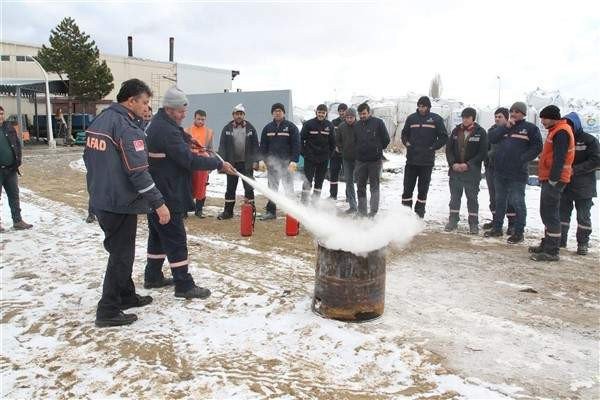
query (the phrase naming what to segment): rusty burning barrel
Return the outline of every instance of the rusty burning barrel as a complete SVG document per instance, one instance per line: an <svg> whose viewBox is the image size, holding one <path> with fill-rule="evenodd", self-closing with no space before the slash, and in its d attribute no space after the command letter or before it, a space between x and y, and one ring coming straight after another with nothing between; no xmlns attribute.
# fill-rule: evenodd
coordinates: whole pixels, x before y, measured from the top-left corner
<svg viewBox="0 0 600 400"><path fill-rule="evenodd" d="M344 321L367 321L378 317L383 314L385 294L385 249L371 251L365 257L341 250L331 250L318 243L316 267L315 287L312 310L323 317Z"/></svg>

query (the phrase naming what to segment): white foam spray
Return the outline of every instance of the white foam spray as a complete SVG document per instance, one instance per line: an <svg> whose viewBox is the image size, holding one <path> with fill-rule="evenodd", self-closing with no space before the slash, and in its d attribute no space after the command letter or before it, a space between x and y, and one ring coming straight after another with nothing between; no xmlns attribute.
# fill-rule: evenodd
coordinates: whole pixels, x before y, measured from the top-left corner
<svg viewBox="0 0 600 400"><path fill-rule="evenodd" d="M302 227L310 231L323 246L333 250L344 250L362 256L371 251L383 248L389 245L401 247L405 245L423 229L423 223L407 208L399 205L397 210L390 212L379 212L374 219L363 218L355 219L349 217L337 216L335 205L325 200L314 206L306 206L293 199L272 190L263 184L240 174L238 174L243 180L262 193L279 207L299 221Z"/></svg>

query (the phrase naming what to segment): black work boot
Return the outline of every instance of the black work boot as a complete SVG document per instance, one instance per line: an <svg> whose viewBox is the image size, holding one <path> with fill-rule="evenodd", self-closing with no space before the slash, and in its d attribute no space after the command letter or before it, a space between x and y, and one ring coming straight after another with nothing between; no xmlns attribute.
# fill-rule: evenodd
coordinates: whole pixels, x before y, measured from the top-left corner
<svg viewBox="0 0 600 400"><path fill-rule="evenodd" d="M588 244L589 243L578 243L577 250L577 252L575 252L579 255L583 255L584 256L588 254L588 249L589 251Z"/></svg>
<svg viewBox="0 0 600 400"><path fill-rule="evenodd" d="M424 218L425 210L425 203L417 200L415 203L414 210L418 217L422 219Z"/></svg>
<svg viewBox="0 0 600 400"><path fill-rule="evenodd" d="M507 243L510 244L516 244L520 243L524 241L524 237L523 233L514 232L507 240Z"/></svg>
<svg viewBox="0 0 600 400"><path fill-rule="evenodd" d="M125 310L131 308L138 307L142 307L151 304L153 300L151 296L142 296L136 293L133 297L129 298L122 299L122 302L120 306L120 310Z"/></svg>
<svg viewBox="0 0 600 400"><path fill-rule="evenodd" d="M146 289L159 288L173 285L173 279L169 278L165 278L162 269L164 259L154 259L148 258L145 270L144 279L144 283L143 287Z"/></svg>
<svg viewBox="0 0 600 400"><path fill-rule="evenodd" d="M489 221L491 222L484 223L482 226L483 229L485 230L489 230L493 228L493 221Z"/></svg>
<svg viewBox="0 0 600 400"><path fill-rule="evenodd" d="M196 200L195 203L195 216L201 218L205 218L205 216L203 214L203 208L205 203L205 199L201 199L203 200Z"/></svg>
<svg viewBox="0 0 600 400"><path fill-rule="evenodd" d="M469 229L469 234L473 235L477 235L479 233L478 216L471 215L468 217Z"/></svg>
<svg viewBox="0 0 600 400"><path fill-rule="evenodd" d="M209 289L197 286L194 283L194 286L184 291L175 291L175 297L180 298L190 299L194 298L205 299L210 297L211 293Z"/></svg>
<svg viewBox="0 0 600 400"><path fill-rule="evenodd" d="M558 254L552 254L545 252L542 252L538 253L533 253L530 257L531 260L538 261L544 261L548 262L559 261L560 259Z"/></svg>
<svg viewBox="0 0 600 400"><path fill-rule="evenodd" d="M232 202L226 202L224 206L224 211L217 216L218 221L219 220L225 220L233 218L233 211L235 203L236 202L230 201Z"/></svg>
<svg viewBox="0 0 600 400"><path fill-rule="evenodd" d="M449 217L448 222L445 226L444 229L446 232L450 232L456 230L458 225L459 218L459 214L457 213L450 213Z"/></svg>
<svg viewBox="0 0 600 400"><path fill-rule="evenodd" d="M528 249L529 253L535 253L533 254L542 253L544 250L544 238L542 238L540 244L537 246L530 246Z"/></svg>
<svg viewBox="0 0 600 400"><path fill-rule="evenodd" d="M501 229L497 229L493 228L491 230L487 231L484 233L484 237L502 237L503 235L503 233Z"/></svg>
<svg viewBox="0 0 600 400"><path fill-rule="evenodd" d="M175 297L188 299L195 298L205 299L211 295L210 290L196 286L192 276L188 272L188 266L187 266L172 268L172 271L175 283Z"/></svg>
<svg viewBox="0 0 600 400"><path fill-rule="evenodd" d="M138 319L136 314L126 314L121 311L120 313L114 316L110 317L96 317L95 323L96 327L112 327L117 326L130 325Z"/></svg>

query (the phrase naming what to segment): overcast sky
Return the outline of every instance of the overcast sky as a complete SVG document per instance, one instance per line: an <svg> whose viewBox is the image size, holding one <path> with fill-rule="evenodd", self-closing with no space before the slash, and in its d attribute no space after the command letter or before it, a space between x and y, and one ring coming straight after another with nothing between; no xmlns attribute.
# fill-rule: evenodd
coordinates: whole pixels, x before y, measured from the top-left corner
<svg viewBox="0 0 600 400"><path fill-rule="evenodd" d="M314 105L325 100L349 100L351 95L402 96L408 92L427 93L431 79L436 72L442 76L443 96L481 105L497 105L499 75L501 84L502 103L508 104L525 97L525 93L539 87L548 90L560 90L565 98L578 97L600 100L600 1L436 1L227 1L211 2L189 1L119 1L111 2L89 1L2 1L1 39L38 44L47 43L51 29L67 16L73 17L81 28L95 40L101 52L127 55L127 35L134 36L134 56L167 61L169 36L175 36L175 61L242 71L233 84L245 90L292 89L295 105Z"/></svg>

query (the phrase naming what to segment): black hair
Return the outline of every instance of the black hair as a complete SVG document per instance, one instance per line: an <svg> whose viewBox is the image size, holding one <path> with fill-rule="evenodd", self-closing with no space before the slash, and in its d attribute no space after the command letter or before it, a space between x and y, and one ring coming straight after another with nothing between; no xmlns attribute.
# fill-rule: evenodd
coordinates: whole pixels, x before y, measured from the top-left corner
<svg viewBox="0 0 600 400"><path fill-rule="evenodd" d="M206 111L202 110L203 109L199 109L195 111L194 116L195 117L200 116L205 117L207 116Z"/></svg>
<svg viewBox="0 0 600 400"><path fill-rule="evenodd" d="M117 102L121 103L126 101L132 97L136 97L144 93L151 97L153 94L150 88L142 81L138 79L134 78L123 82L119 91L117 95Z"/></svg>
<svg viewBox="0 0 600 400"><path fill-rule="evenodd" d="M361 104L357 107L357 110L359 113L365 111L365 110L369 112L370 112L370 108L368 104L366 102Z"/></svg>
<svg viewBox="0 0 600 400"><path fill-rule="evenodd" d="M316 111L323 111L328 112L328 109L326 105L324 104L319 104L316 109Z"/></svg>
<svg viewBox="0 0 600 400"><path fill-rule="evenodd" d="M501 114L507 119L509 119L509 110L505 107L499 107L494 113L494 115Z"/></svg>
<svg viewBox="0 0 600 400"><path fill-rule="evenodd" d="M348 108L347 104L343 103L340 103L337 108L338 112L340 111L344 111L348 109Z"/></svg>

